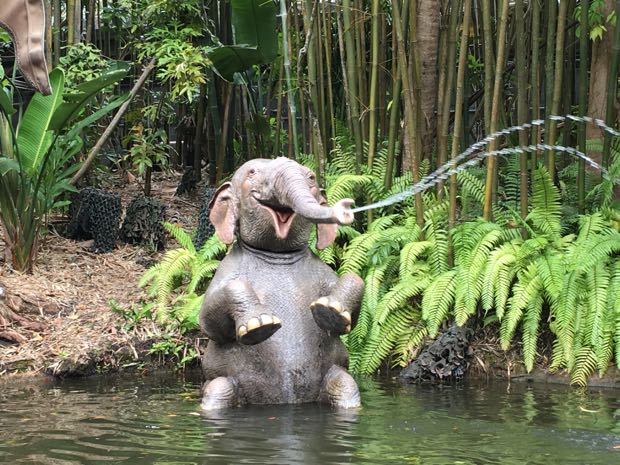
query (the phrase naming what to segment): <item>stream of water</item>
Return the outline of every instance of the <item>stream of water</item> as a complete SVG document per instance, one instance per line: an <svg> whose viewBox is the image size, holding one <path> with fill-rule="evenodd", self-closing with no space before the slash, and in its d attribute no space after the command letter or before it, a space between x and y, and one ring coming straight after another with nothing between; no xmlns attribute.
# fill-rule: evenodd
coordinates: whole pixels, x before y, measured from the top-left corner
<svg viewBox="0 0 620 465"><path fill-rule="evenodd" d="M403 386L396 383L359 379L363 403L361 411L344 413L317 404L249 407L228 410L210 418L202 414L199 405L199 383L168 376L110 377L40 382L6 381L0 385L0 463L15 464L269 464L438 464L483 465L487 464L608 465L620 463L620 391L611 389L583 392L563 386L492 383L474 383L457 386Z"/></svg>
<svg viewBox="0 0 620 465"><path fill-rule="evenodd" d="M544 151L550 150L565 153L582 159L592 168L601 172L604 177L608 176L607 171L584 153L573 147L541 143L524 146L510 147L493 151L481 151L490 142L498 138L520 131L528 130L536 126L541 126L545 125L545 120L535 120L528 123L510 127L496 132L473 144L464 151L434 171L406 190L388 197L386 199L352 209L354 213L387 206L400 202L412 196L425 191L438 183L447 179L452 175L475 165L484 158L503 155L520 154L525 152ZM572 115L564 116L550 116L549 118L557 122L591 124L615 137L620 136L620 131L606 125L602 120Z"/></svg>

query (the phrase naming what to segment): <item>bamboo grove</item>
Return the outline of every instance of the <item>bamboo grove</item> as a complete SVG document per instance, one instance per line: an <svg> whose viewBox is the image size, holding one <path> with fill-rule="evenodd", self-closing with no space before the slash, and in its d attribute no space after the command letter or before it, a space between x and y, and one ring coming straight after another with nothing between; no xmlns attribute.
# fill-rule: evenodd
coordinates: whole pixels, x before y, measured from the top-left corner
<svg viewBox="0 0 620 465"><path fill-rule="evenodd" d="M484 150L494 151L540 144L574 147L610 171L608 176L559 151L539 149L486 158L480 165L454 175L407 201L360 215L354 228L341 228L337 243L319 255L339 271L356 271L365 277L367 289L359 325L347 338L354 371L372 373L387 356L401 366L413 358L420 343L450 321L460 324L497 325L503 348L519 337L528 371L539 358L539 333L554 334L548 345L554 368L565 368L582 385L597 367L602 374L611 360L620 361L620 307L615 289L620 278L618 191L612 180L620 174L620 141L595 125L549 118L554 115L588 116L619 128L620 0L613 0L229 0L45 0L49 11L48 60L79 81L99 72L107 59L131 62L135 81L142 74L143 88L134 87L131 104L108 149L124 167L163 165L179 170L192 168L195 178L216 186L246 159L284 155L313 167L331 202L350 195L361 205L381 200L408 187L487 136L508 127L544 119L544 123L490 140ZM215 61L229 44L243 48L247 36L257 37L254 50L244 49L247 69L227 74ZM153 291L163 306L172 291L173 277L192 271L171 268L172 258L142 280L166 285ZM204 256L211 274L219 246L211 242L207 253L185 246L196 268ZM233 27L236 11L269 13L245 24L252 33ZM186 299L195 310L201 283L194 279ZM155 67L147 80L143 67ZM124 82L114 92L126 91Z"/></svg>

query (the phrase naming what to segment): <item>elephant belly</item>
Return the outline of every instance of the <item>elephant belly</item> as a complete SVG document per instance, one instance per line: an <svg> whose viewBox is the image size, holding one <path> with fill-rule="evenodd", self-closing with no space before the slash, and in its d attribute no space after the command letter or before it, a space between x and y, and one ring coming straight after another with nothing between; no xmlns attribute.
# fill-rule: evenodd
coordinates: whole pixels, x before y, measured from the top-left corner
<svg viewBox="0 0 620 465"><path fill-rule="evenodd" d="M252 275L244 277L252 286L264 307L264 311L277 316L282 320L282 327L268 339L258 344L249 346L237 343L221 345L210 342L206 356L207 377L232 376L238 383L242 397L247 403L295 403L317 401L323 377L332 364L340 362L334 354L342 354L344 348L339 338L329 335L317 326L310 310L310 304L322 295L320 279L312 274L312 267L287 266L265 268L264 272L257 272L256 266L261 264L254 264Z"/></svg>

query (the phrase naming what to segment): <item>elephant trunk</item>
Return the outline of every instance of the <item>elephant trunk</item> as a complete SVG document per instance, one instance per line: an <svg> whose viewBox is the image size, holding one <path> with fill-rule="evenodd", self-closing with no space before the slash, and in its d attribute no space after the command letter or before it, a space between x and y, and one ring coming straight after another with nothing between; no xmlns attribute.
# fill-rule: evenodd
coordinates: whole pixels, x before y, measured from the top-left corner
<svg viewBox="0 0 620 465"><path fill-rule="evenodd" d="M306 175L295 162L288 160L273 173L273 187L272 191L275 197L280 204L291 209L299 215L314 223L338 223L333 208L321 204L312 192L312 188Z"/></svg>

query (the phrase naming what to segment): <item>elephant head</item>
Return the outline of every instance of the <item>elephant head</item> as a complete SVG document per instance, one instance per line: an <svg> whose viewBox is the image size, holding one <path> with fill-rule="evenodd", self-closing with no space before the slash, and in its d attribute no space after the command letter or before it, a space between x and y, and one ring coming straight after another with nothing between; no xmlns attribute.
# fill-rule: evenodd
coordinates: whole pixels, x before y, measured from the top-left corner
<svg viewBox="0 0 620 465"><path fill-rule="evenodd" d="M45 33L45 9L43 0L2 0L0 8L0 23L12 36L16 52L16 63L29 83L44 95L49 95L51 92L45 55L44 39Z"/></svg>
<svg viewBox="0 0 620 465"><path fill-rule="evenodd" d="M349 224L353 222L353 214L351 208L354 200L344 199L329 207L316 182L316 177L311 170L289 159L281 157L273 160L263 159L255 159L247 162L236 171L231 181L223 184L216 192L210 206L210 220L214 224L218 237L227 244L232 243L236 234L247 244L259 249L277 252L283 252L301 249L308 243L312 223L317 225L317 248L326 248L335 238L338 224Z"/></svg>

